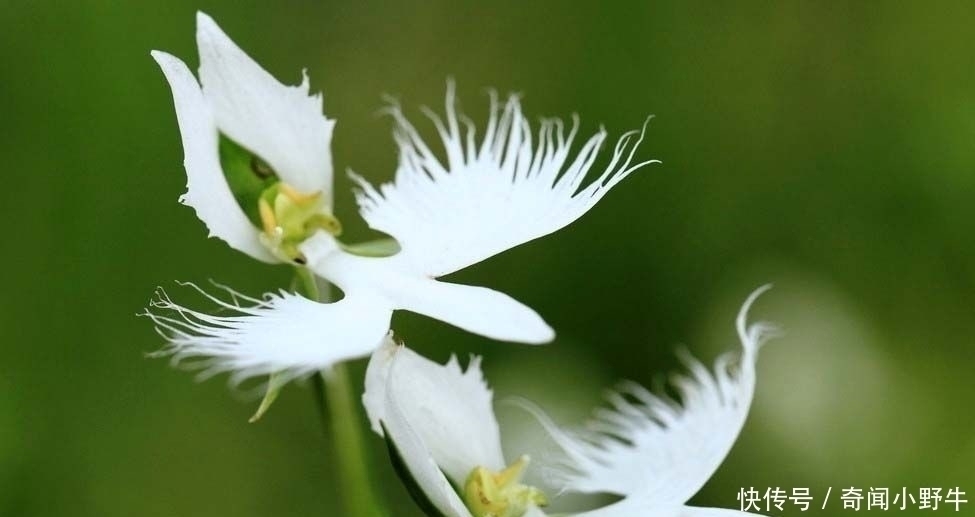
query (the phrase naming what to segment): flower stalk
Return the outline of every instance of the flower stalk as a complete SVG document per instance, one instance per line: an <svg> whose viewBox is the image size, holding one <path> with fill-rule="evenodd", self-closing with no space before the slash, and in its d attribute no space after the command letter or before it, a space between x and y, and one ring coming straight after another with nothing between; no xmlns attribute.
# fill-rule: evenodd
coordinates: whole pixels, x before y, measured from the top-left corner
<svg viewBox="0 0 975 517"><path fill-rule="evenodd" d="M354 517L385 517L386 513L382 508L369 477L367 467L367 456L363 445L361 419L357 411L357 398L351 385L346 363L339 363L332 366L330 370L317 373L313 377L313 387L316 404L326 435L331 437L338 477L338 485L345 516ZM328 288L320 285L312 273L306 268L295 268L295 289L298 294L317 302L327 302L329 297Z"/></svg>

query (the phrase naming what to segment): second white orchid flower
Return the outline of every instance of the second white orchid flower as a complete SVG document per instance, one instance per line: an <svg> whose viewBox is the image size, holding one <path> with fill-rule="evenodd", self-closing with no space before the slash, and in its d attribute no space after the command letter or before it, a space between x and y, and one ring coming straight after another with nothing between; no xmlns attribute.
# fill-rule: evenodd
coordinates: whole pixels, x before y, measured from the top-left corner
<svg viewBox="0 0 975 517"><path fill-rule="evenodd" d="M183 62L167 53L152 52L171 85L184 147L188 190L182 201L193 207L213 235L258 260L295 264L336 285L345 296L335 303L321 303L284 291L257 300L230 291L230 301L213 297L222 312L213 314L187 309L161 293L148 314L170 342L166 351L176 358L202 357L208 373L234 371L235 380L275 372L292 378L323 369L337 362L369 354L383 342L394 310L410 310L494 339L526 343L550 342L555 333L535 311L498 291L434 280L568 225L593 207L613 186L649 161L634 161L634 152L643 139L642 131L629 132L617 142L610 162L594 180L585 181L607 136L604 130L586 140L575 154L570 152L578 127L577 120L567 130L560 121L543 121L536 133L522 113L516 96L500 104L493 96L489 122L480 139L471 124L456 113L452 87L448 90L445 120L432 116L442 141L447 162L440 161L396 107L391 108L400 158L394 182L375 188L357 176L359 211L370 227L394 238L400 251L388 256L364 256L360 249L337 240L342 227L331 211L332 172L330 142L334 122L323 117L321 96L309 96L307 79L295 88L281 84L236 46L207 15L199 14L197 34L200 57L199 83Z"/></svg>
<svg viewBox="0 0 975 517"><path fill-rule="evenodd" d="M681 396L681 404L632 383L626 384L608 398L612 408L600 410L585 432L562 430L536 410L541 422L565 454L565 460L551 482L554 492L608 493L623 497L618 503L575 515L589 517L706 517L754 515L734 510L692 507L685 504L716 471L732 447L746 419L755 389L755 366L759 349L772 327L762 323L747 325L748 308L767 286L750 295L735 321L742 348L742 355L727 354L720 357L712 372L688 355L685 361L691 375L675 377L674 386ZM447 517L540 517L546 500L543 490L520 483L529 456L523 456L509 466L502 454L499 428L492 407L492 394L481 375L479 358L474 358L464 372L454 357L445 365L434 363L401 346L389 342L372 356L367 372L364 403L375 431L386 437L394 461L411 488L414 498L429 514Z"/></svg>

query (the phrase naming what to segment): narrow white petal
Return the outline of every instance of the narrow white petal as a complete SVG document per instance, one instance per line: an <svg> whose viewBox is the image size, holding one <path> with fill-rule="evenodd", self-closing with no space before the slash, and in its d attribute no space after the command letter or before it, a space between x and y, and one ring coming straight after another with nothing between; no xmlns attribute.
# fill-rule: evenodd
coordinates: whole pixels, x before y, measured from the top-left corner
<svg viewBox="0 0 975 517"><path fill-rule="evenodd" d="M449 283L426 279L409 282L409 289L398 289L394 292L383 291L397 304L397 308L408 310L440 320L470 332L498 340L532 344L548 343L555 337L554 331L535 311L505 294L487 288Z"/></svg>
<svg viewBox="0 0 975 517"><path fill-rule="evenodd" d="M462 370L456 358L452 357L446 365L437 364L401 346L394 349L384 348L373 354L368 370L366 391L364 398L368 415L374 429L378 430L380 421L386 422L393 411L402 416L440 468L455 484L462 486L473 469L479 465L498 472L505 467L498 426L492 407L492 393L485 383L480 368L480 358L473 356L466 371ZM385 393L385 404L377 404L378 393ZM392 439L399 445L400 436L393 435Z"/></svg>
<svg viewBox="0 0 975 517"><path fill-rule="evenodd" d="M326 119L322 111L322 98L320 94L310 95L307 75L298 86L287 86L279 82L238 47L217 25L208 15L197 13L197 39L200 56L200 79L205 97L213 109L217 125L223 133L258 155L274 168L283 181L304 192L324 191L327 196L332 196L332 159L330 150L334 121Z"/></svg>
<svg viewBox="0 0 975 517"><path fill-rule="evenodd" d="M291 378L327 368L340 361L368 355L379 346L388 330L392 310L382 298L366 293L349 293L340 301L327 304L312 301L300 296L284 292L268 295L261 299L248 298L224 287L230 298L229 302L201 292L220 307L213 315L175 304L162 289L146 313L169 343L158 355L171 355L176 362L196 357L192 365L203 369L203 377L230 370L233 382L273 372L284 372Z"/></svg>
<svg viewBox="0 0 975 517"><path fill-rule="evenodd" d="M533 129L522 113L518 99L512 95L502 107L492 95L491 115L483 138L477 143L474 129L466 120L462 127L455 109L453 89L450 85L447 97L445 122L433 116L448 159L446 165L430 150L396 106L390 110L396 120L395 139L399 148L399 163L394 182L375 188L353 174L362 189L356 194L360 212L371 228L384 232L396 238L403 251L397 256L407 267L432 277L438 277L463 268L511 248L553 232L573 222L589 210L616 184L637 169L654 161L634 162L633 157L645 134L639 130L625 134L617 144L607 167L588 183L586 178L606 137L604 130L586 140L574 155L570 152L578 127L576 119L568 131L560 120L544 120L537 131L537 140L533 140Z"/></svg>
<svg viewBox="0 0 975 517"><path fill-rule="evenodd" d="M220 238L236 249L264 262L278 262L259 241L259 231L249 220L234 198L221 169L218 152L218 133L210 110L193 75L182 61L164 52L153 51L152 55L164 73L171 88L185 155L184 162L187 178L187 191L181 198L181 202L193 208L199 218L207 227L211 236Z"/></svg>
<svg viewBox="0 0 975 517"><path fill-rule="evenodd" d="M675 507L683 504L701 488L719 466L732 447L747 417L755 386L755 365L759 347L768 336L770 327L762 322L748 326L746 320L748 307L767 286L758 290L747 299L738 316L737 327L743 350L738 360L728 354L719 358L713 372L691 357L684 358L690 373L675 377L673 384L681 399L681 404L631 383L622 386L608 398L612 408L598 410L593 420L584 431L572 432L560 430L543 418L542 422L571 459L558 477L564 490L579 492L606 492L625 496L634 507Z"/></svg>
<svg viewBox="0 0 975 517"><path fill-rule="evenodd" d="M372 258L355 256L337 249L334 238L320 231L300 247L309 260L309 267L318 275L329 280L344 290L367 290L381 294L397 309L407 310L428 316L493 339L532 344L546 343L554 338L554 332L535 311L505 294L487 288L440 282L401 268L395 258Z"/></svg>

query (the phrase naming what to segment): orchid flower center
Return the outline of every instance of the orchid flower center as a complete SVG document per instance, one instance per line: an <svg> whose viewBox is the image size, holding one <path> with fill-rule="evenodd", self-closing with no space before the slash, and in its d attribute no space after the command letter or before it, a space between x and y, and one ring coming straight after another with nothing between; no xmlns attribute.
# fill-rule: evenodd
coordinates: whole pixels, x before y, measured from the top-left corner
<svg viewBox="0 0 975 517"><path fill-rule="evenodd" d="M319 191L309 193L301 192L284 182L273 168L259 156L224 135L219 134L219 157L222 170L235 199L252 223L261 229L260 240L276 257L284 261L304 265L307 261L298 249L299 245L318 231L323 230L337 237L341 232L341 224L332 213L323 192Z"/></svg>
<svg viewBox="0 0 975 517"><path fill-rule="evenodd" d="M467 478L464 488L464 500L474 517L521 517L531 505L540 506L547 506L547 498L539 489L519 483L530 459L526 454L513 464L500 472L493 472L484 467L475 467Z"/></svg>
<svg viewBox="0 0 975 517"><path fill-rule="evenodd" d="M341 223L327 208L322 191L308 194L299 192L285 182L277 182L264 190L259 198L258 207L262 230L260 240L274 255L284 260L302 265L306 264L306 259L298 249L299 245L321 229L334 236L338 236L342 230Z"/></svg>

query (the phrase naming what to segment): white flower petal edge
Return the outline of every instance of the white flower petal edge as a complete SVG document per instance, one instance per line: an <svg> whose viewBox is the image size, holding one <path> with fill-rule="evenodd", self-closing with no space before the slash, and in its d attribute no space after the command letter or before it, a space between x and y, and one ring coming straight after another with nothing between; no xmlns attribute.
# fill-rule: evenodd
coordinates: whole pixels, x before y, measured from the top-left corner
<svg viewBox="0 0 975 517"><path fill-rule="evenodd" d="M212 108L218 127L233 140L259 155L272 166L284 182L303 192L323 191L331 197L333 175L330 145L335 121L327 119L322 113L322 98L320 94L310 95L307 75L303 75L302 82L296 86L287 86L278 81L237 46L209 16L201 12L197 14L197 40L200 57L199 75L204 95Z"/></svg>
<svg viewBox="0 0 975 517"><path fill-rule="evenodd" d="M754 393L756 353L773 328L765 323L747 324L747 313L754 300L770 286L766 286L753 293L744 304L735 322L744 352L734 369L732 357L727 354L718 359L713 374L697 361L687 358L690 377L678 377L675 383L683 401L679 404L631 384L609 398L614 409L597 412L597 419L586 433L572 432L557 428L544 414L535 412L547 430L566 452L569 459L557 480L564 490L583 492L607 492L625 496L615 504L578 515L588 517L711 517L753 514L729 510L685 506L686 502L707 481L726 456L742 428ZM401 456L411 471L431 471L430 459L460 486L466 474L486 460L472 450L496 445L495 430L484 434L485 422L496 423L490 403L490 393L480 374L479 361L474 360L464 374L453 358L446 366L433 363L404 348L388 344L370 359L364 403L371 422L386 422L394 409L396 418L406 419L395 428L386 425L387 437L395 443L408 442L410 453ZM540 516L543 512L531 507L527 515Z"/></svg>
<svg viewBox="0 0 975 517"><path fill-rule="evenodd" d="M571 432L558 428L543 416L541 420L551 435L566 453L570 460L556 477L556 484L569 492L605 492L625 496L621 502L584 514L588 517L604 517L631 515L630 508L646 509L678 507L699 491L724 460L744 425L753 397L755 385L755 366L760 346L772 335L775 328L763 322L747 325L747 313L753 302L771 286L764 286L750 295L739 312L736 327L743 351L734 368L735 358L731 353L720 356L712 372L687 354L684 358L691 376L676 376L672 382L680 395L680 403L653 393L634 383L626 383L608 397L613 409L596 410L595 418L584 431ZM679 515L707 515L704 509L685 509Z"/></svg>
<svg viewBox="0 0 975 517"><path fill-rule="evenodd" d="M559 230L588 212L608 191L635 170L656 160L633 162L634 155L647 130L626 132L617 143L610 162L599 176L584 186L585 180L607 135L603 129L587 140L573 158L569 152L578 129L578 119L574 119L567 135L561 120L543 120L533 143L532 127L522 113L517 96L511 96L502 107L492 93L490 120L481 142L477 143L474 126L456 112L453 84L449 84L446 101L446 122L427 112L437 128L447 155L446 165L438 159L395 105L390 110L396 122L395 138L399 148L399 162L394 182L381 185L378 190L356 175L351 175L362 189L356 194L361 213L371 228L394 236L403 250L395 258L404 268L435 278L463 268L511 248Z"/></svg>
<svg viewBox="0 0 975 517"><path fill-rule="evenodd" d="M323 192L331 206L333 172L330 147L334 121L326 119L322 113L322 97L308 94L307 76L299 86L289 87L277 81L233 43L208 15L197 13L197 38L201 63L199 84L182 60L157 50L151 53L163 71L171 87L184 149L188 191L179 200L192 208L214 236L256 259L271 263L281 262L259 240L260 231L247 217L232 193L221 166L218 144L219 133L223 133L259 156L275 170L283 181L304 192Z"/></svg>
<svg viewBox="0 0 975 517"><path fill-rule="evenodd" d="M257 299L244 296L228 288L220 286L229 296L229 302L211 295L191 284L184 284L192 287L217 304L225 313L218 316L196 311L173 303L161 288L150 306L160 313L149 311L145 313L155 324L158 332L168 341L168 346L155 355L172 357L175 362L200 357L191 366L202 369L201 379L226 371L232 372L231 383L237 383L250 377L276 372L284 376L285 381L325 369L340 361L366 355L380 345L389 325L392 309L381 309L386 301L367 293L352 293L336 303L321 304L284 291Z"/></svg>
<svg viewBox="0 0 975 517"><path fill-rule="evenodd" d="M397 438L393 441L404 466L425 496L426 500L444 517L472 517L470 512L441 470L431 454L428 445L410 424L417 419L408 417L394 404L384 405L378 410L382 412L382 422L390 436ZM385 400L394 398L393 384L375 387L383 391L376 397ZM384 349L388 350L389 343Z"/></svg>
<svg viewBox="0 0 975 517"><path fill-rule="evenodd" d="M456 357L452 356L446 365L435 363L404 347L389 341L372 355L366 374L366 388L363 401L374 432L383 435L380 424L388 419L387 413L395 408L409 419L410 425L436 463L453 482L461 486L475 464L498 472L505 467L498 426L492 406L493 394L487 386L480 368L480 358L473 356L465 372L461 368Z"/></svg>
<svg viewBox="0 0 975 517"><path fill-rule="evenodd" d="M150 54L158 63L171 87L184 151L184 165L187 177L187 192L180 198L181 202L193 208L199 218L207 226L210 236L218 237L234 248L264 262L279 262L260 242L258 232L236 201L222 172L218 151L218 131L210 107L207 103L195 78L184 63L176 57L160 51L154 51Z"/></svg>

